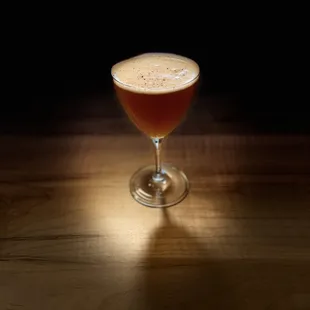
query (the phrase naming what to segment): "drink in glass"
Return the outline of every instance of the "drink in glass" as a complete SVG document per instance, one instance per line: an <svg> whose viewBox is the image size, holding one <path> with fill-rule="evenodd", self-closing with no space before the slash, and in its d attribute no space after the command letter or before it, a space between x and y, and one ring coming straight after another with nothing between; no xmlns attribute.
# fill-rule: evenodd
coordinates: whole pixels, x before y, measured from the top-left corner
<svg viewBox="0 0 310 310"><path fill-rule="evenodd" d="M151 207L167 207L177 204L185 198L189 189L189 182L184 173L175 167L161 164L161 148L163 140L176 128L184 116L191 103L199 77L199 67L197 63L190 59L182 56L168 53L146 53L120 62L114 65L111 71L116 93L119 101L133 123L152 140L155 148L155 165L141 168L132 177L130 181L130 191L132 195L139 203Z"/></svg>

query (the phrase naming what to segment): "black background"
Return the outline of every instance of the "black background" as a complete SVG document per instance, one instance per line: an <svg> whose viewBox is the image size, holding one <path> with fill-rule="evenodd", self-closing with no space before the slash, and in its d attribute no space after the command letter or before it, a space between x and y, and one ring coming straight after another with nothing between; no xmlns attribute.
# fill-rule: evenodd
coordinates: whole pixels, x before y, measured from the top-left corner
<svg viewBox="0 0 310 310"><path fill-rule="evenodd" d="M248 123L252 129L266 132L303 133L309 132L309 124L307 110L304 100L300 100L293 86L294 78L288 70L288 64L293 61L292 57L286 59L286 63L281 63L281 56L279 52L279 47L264 41L253 45L248 44L246 40L237 41L230 38L221 40L198 42L198 46L180 47L172 44L168 45L160 44L124 44L120 46L109 43L104 44L88 45L83 41L79 44L62 43L58 41L43 45L37 44L29 44L29 48L24 50L22 56L15 62L9 82L9 95L2 103L2 111L0 119L2 131L11 130L16 126L21 130L26 129L29 124L44 123L48 120L54 119L56 127L63 110L72 109L72 101L99 95L109 95L113 93L112 81L110 72L112 65L121 60L145 52L170 52L180 54L191 58L199 63L201 70L201 82L198 95L205 98L211 97L226 97L224 110L231 111L223 118L220 113L221 105L217 109L217 114L213 117L220 122ZM203 103L208 111L208 99ZM215 109L210 106L211 115ZM227 98L232 98L231 103ZM67 107L69 100L71 105ZM100 117L106 116L101 113Z"/></svg>
<svg viewBox="0 0 310 310"><path fill-rule="evenodd" d="M239 92L241 89L241 56L237 48L233 48L224 44L213 47L198 47L184 48L154 44L147 44L144 46L131 48L127 46L120 48L112 45L105 50L102 46L100 50L76 51L70 50L58 51L54 54L50 51L46 51L40 54L36 58L32 56L32 72L35 72L33 84L33 93L39 92L44 95L50 92L60 95L71 95L96 91L100 92L109 91L111 88L111 79L110 70L112 65L121 60L145 52L170 52L180 54L191 58L198 62L201 68L202 76L206 79L201 90L203 92Z"/></svg>

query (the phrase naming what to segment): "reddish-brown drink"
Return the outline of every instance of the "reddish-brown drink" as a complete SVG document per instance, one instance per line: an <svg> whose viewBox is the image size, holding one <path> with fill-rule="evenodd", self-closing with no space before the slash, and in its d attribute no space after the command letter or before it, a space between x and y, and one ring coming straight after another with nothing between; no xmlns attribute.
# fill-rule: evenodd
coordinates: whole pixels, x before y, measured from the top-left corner
<svg viewBox="0 0 310 310"><path fill-rule="evenodd" d="M130 118L139 129L152 138L157 138L166 136L175 129L185 114L192 100L199 73L199 67L195 62L189 59L178 55L161 53L148 53L121 62L112 67L112 72L116 93L120 102Z"/></svg>
<svg viewBox="0 0 310 310"><path fill-rule="evenodd" d="M131 194L136 201L146 206L160 208L174 205L182 201L187 195L189 191L189 182L185 174L180 170L172 165L162 164L161 155L162 143L164 139L180 122L190 105L199 76L199 67L197 63L185 57L173 54L163 53L148 53L131 58L118 63L112 67L112 74L116 92L119 100L130 118L138 128L151 138L155 153L155 165L146 166L135 172L131 178L129 184Z"/></svg>

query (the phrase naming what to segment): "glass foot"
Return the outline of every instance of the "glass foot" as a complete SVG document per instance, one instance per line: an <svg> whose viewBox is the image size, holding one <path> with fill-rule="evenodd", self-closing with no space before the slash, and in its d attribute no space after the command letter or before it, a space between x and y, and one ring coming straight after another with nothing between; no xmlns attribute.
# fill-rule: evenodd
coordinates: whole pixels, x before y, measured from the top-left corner
<svg viewBox="0 0 310 310"><path fill-rule="evenodd" d="M162 168L164 179L157 181L153 180L154 170L155 172L155 166L150 166L144 167L139 170L131 177L130 184L130 193L136 201L145 206L156 208L163 208L178 204L180 202L186 197L189 191L189 182L185 174L175 167L167 165L163 165Z"/></svg>

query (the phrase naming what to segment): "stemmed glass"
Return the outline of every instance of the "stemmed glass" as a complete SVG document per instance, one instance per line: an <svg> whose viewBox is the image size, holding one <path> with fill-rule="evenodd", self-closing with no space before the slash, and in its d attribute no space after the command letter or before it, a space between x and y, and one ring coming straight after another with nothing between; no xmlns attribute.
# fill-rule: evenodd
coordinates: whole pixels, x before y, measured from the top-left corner
<svg viewBox="0 0 310 310"><path fill-rule="evenodd" d="M144 133L150 138L154 146L155 156L155 165L146 166L134 173L130 180L130 192L134 199L141 204L150 207L169 207L182 201L187 195L189 191L189 182L185 174L176 167L162 163L161 154L163 140L177 127L186 113L193 98L199 77L199 67L197 63L189 58L178 55L166 53L147 53L119 62L113 66L111 72L117 97L131 121Z"/></svg>

